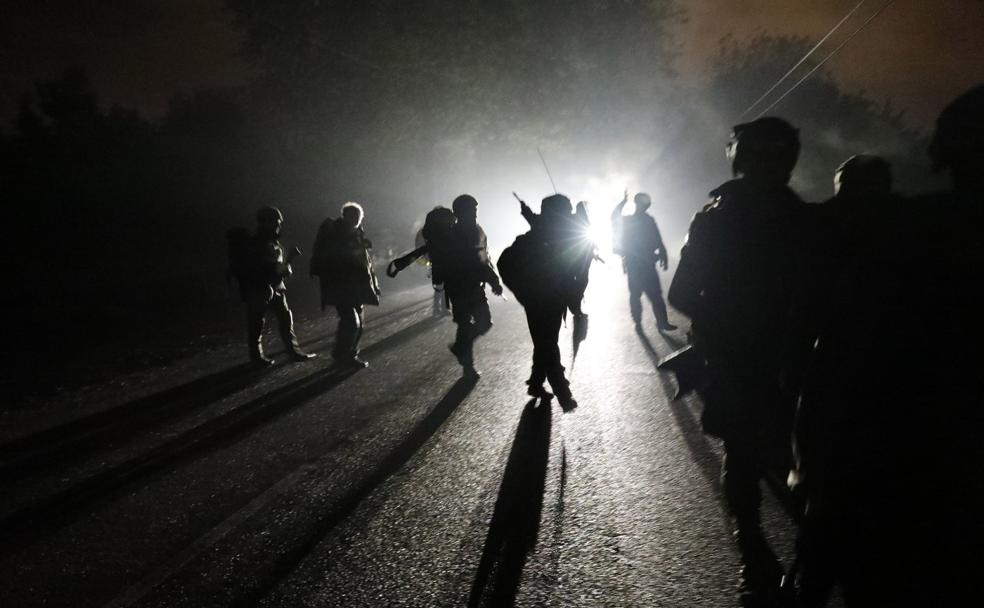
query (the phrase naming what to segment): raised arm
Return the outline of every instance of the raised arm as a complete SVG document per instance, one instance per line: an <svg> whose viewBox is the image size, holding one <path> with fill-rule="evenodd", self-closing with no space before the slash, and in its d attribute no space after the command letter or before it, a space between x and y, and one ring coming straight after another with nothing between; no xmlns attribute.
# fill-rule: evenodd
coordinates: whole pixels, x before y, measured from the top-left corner
<svg viewBox="0 0 984 608"><path fill-rule="evenodd" d="M628 193L627 188L624 192L622 200L618 203L612 212L610 218L611 222L614 223L620 220L622 216L622 212L628 200Z"/></svg>

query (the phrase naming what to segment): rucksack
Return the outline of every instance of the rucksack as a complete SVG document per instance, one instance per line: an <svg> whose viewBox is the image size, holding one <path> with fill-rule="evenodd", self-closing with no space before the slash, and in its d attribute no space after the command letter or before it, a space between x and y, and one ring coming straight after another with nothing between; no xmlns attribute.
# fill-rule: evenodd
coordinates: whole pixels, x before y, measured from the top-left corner
<svg viewBox="0 0 984 608"><path fill-rule="evenodd" d="M312 248L309 276L315 276L322 277L330 274L332 263L333 246L337 239L337 220L333 218L327 218L319 227L315 242Z"/></svg>
<svg viewBox="0 0 984 608"><path fill-rule="evenodd" d="M497 267L501 280L513 293L521 304L525 306L543 297L543 280L546 276L544 265L546 258L537 252L537 242L530 232L517 236L512 244L503 250L497 262Z"/></svg>

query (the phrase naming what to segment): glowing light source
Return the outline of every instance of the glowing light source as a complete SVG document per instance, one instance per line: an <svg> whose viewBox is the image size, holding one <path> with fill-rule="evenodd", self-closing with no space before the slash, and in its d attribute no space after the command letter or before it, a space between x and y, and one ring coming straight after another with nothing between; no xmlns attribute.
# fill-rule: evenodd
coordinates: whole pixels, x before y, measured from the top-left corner
<svg viewBox="0 0 984 608"><path fill-rule="evenodd" d="M601 176L583 176L574 180L578 185L574 191L579 193L574 201L588 201L589 205L588 211L591 222L589 236L594 241L602 255L610 257L612 245L612 232L609 217L614 207L622 198L626 190L630 190L630 198L635 182L634 176L628 173L616 171L610 171Z"/></svg>

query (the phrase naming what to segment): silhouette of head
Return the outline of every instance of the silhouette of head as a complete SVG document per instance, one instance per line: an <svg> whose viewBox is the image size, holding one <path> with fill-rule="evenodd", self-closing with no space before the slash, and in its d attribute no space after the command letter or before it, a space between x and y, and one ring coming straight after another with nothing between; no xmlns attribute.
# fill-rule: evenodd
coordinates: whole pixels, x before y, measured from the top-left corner
<svg viewBox="0 0 984 608"><path fill-rule="evenodd" d="M929 149L929 153L935 170L950 169L957 189L966 184L977 183L979 189L984 181L984 105L984 85L979 85L960 96L946 107L937 120L936 127Z"/></svg>
<svg viewBox="0 0 984 608"><path fill-rule="evenodd" d="M855 155L843 162L836 170L834 176L834 190L836 196L860 199L878 199L891 193L892 183L891 165L881 157L870 155Z"/></svg>
<svg viewBox="0 0 984 608"><path fill-rule="evenodd" d="M349 229L354 230L360 226L364 216L364 211L361 205L355 202L346 202L341 209L341 216L344 223Z"/></svg>
<svg viewBox="0 0 984 608"><path fill-rule="evenodd" d="M544 216L558 217L565 216L570 216L573 212L573 207L569 198L561 194L554 194L542 199L541 206L541 214Z"/></svg>
<svg viewBox="0 0 984 608"><path fill-rule="evenodd" d="M279 236L283 220L283 215L279 208L272 206L265 206L258 210L257 216L258 233L266 236L275 237Z"/></svg>
<svg viewBox="0 0 984 608"><path fill-rule="evenodd" d="M643 192L639 192L634 196L635 212L639 214L645 213L652 203L650 195Z"/></svg>
<svg viewBox="0 0 984 608"><path fill-rule="evenodd" d="M733 174L757 180L787 183L797 161L800 147L798 130L785 120L777 117L763 117L748 123L740 124L733 127L732 136L727 148L727 154L732 163Z"/></svg>
<svg viewBox="0 0 984 608"><path fill-rule="evenodd" d="M462 194L455 198L452 204L452 209L455 216L459 221L468 224L474 224L477 220L477 212L478 202L474 197L468 194Z"/></svg>

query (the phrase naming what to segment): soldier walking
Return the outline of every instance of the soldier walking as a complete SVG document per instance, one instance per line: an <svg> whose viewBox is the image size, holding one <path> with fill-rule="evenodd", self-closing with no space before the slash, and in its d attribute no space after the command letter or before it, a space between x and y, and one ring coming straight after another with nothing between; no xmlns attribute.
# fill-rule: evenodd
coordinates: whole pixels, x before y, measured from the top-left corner
<svg viewBox="0 0 984 608"><path fill-rule="evenodd" d="M478 377L479 373L474 365L473 348L475 341L491 329L492 320L485 289L487 283L495 295L502 295L502 285L489 257L486 234L477 221L478 202L472 195L462 194L452 201L452 210L456 220L451 230L452 257L444 262L444 289L451 304L452 318L456 326L455 340L449 347L463 369L466 376Z"/></svg>
<svg viewBox="0 0 984 608"><path fill-rule="evenodd" d="M551 395L544 387L544 382L548 381L562 408L568 412L578 406L573 398L561 359L559 347L559 333L568 309L578 309L587 284L587 270L593 255L593 245L583 236L583 224L573 212L570 200L564 195L556 194L543 199L540 213L531 223L531 230L518 238L500 257L498 266L506 284L524 307L533 344L533 352L531 373L527 383L529 396L548 399Z"/></svg>
<svg viewBox="0 0 984 608"><path fill-rule="evenodd" d="M665 303L663 297L657 264L665 271L668 267L668 258L666 248L655 220L645 212L651 205L651 197L642 191L634 196L635 210L633 214L626 216L621 215L628 199L627 193L612 212L611 219L614 234L619 236L616 251L623 259L623 270L628 279L630 312L637 329L641 328L642 310L642 295L645 294L650 301L659 331L671 331L678 328L669 322Z"/></svg>
<svg viewBox="0 0 984 608"><path fill-rule="evenodd" d="M365 305L378 305L380 293L378 281L374 271L370 252L372 245L365 235L362 225L364 214L363 208L358 203L348 202L341 207L341 218L324 220L319 229L313 249L310 274L320 279L322 310L333 305L339 317L335 346L331 354L337 365L349 367L367 367L369 363L359 357L359 344L363 329L363 313Z"/></svg>
<svg viewBox="0 0 984 608"><path fill-rule="evenodd" d="M284 214L276 207L268 206L258 210L256 232L244 239L240 245L229 244L238 250L235 257L233 272L239 277L241 295L247 306L247 343L252 363L263 365L273 365L273 360L263 354L262 339L266 312L271 309L277 317L279 332L291 359L297 361L303 361L316 356L301 350L294 330L292 313L287 301L285 280L294 273L290 261L300 253L296 247L290 256L286 256L279 239Z"/></svg>
<svg viewBox="0 0 984 608"><path fill-rule="evenodd" d="M728 507L736 526L736 536L742 559L741 591L751 599L777 593L783 571L761 528L759 482L769 471L781 472L789 468L795 393L782 383L790 363L803 357L794 338L802 332L795 321L801 282L804 278L805 205L787 185L799 153L798 131L782 119L769 117L736 126L727 151L737 178L711 191L712 202L694 217L669 294L669 303L692 319L693 343L706 361L708 374L702 419L704 432L723 439L725 455L723 482Z"/></svg>

